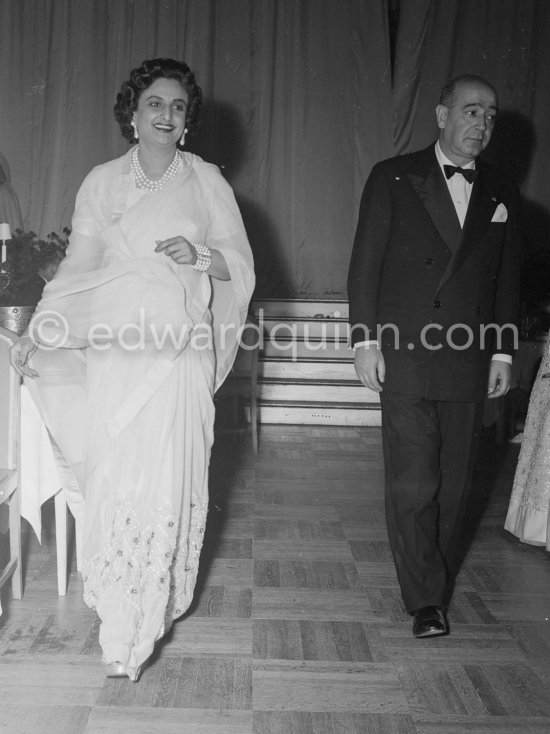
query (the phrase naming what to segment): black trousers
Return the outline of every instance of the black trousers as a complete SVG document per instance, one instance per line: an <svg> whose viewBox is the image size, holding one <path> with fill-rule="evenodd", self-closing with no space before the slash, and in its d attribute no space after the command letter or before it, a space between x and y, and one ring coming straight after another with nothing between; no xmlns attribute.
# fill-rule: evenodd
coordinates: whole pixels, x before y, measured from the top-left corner
<svg viewBox="0 0 550 734"><path fill-rule="evenodd" d="M385 391L381 392L382 423L385 476L386 517L390 543L405 606L410 613L419 608L430 605L446 606L458 567L461 534L477 451L483 411L483 401L462 403L431 400Z"/></svg>

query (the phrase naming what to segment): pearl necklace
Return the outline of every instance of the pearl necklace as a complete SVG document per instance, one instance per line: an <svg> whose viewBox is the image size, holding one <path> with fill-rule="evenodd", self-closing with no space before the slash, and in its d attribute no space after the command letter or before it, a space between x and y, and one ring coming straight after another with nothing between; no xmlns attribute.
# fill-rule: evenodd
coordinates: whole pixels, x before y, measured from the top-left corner
<svg viewBox="0 0 550 734"><path fill-rule="evenodd" d="M180 151L177 150L171 163L160 179L154 180L150 179L145 173L140 163L138 154L139 145L132 151L131 162L131 169L137 188L144 189L150 192L158 192L164 188L177 174L179 169L182 157Z"/></svg>

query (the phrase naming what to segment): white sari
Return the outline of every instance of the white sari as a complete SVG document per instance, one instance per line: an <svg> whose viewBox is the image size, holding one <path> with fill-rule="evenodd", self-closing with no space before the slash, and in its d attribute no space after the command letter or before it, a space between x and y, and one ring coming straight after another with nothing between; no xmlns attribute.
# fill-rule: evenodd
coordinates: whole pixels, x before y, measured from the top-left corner
<svg viewBox="0 0 550 734"><path fill-rule="evenodd" d="M550 381L547 376L550 371L550 351L547 349L540 366L531 394L521 447L505 524L505 528L525 543L543 546L550 551Z"/></svg>
<svg viewBox="0 0 550 734"><path fill-rule="evenodd" d="M147 193L134 187L128 155L92 170L78 193L69 249L55 279L48 284L30 328L41 342L57 348L37 350L31 361L41 376L30 385L53 438L72 468L84 500L82 563L84 599L101 616L100 640L106 662L122 661L132 676L152 652L154 643L190 605L197 573L208 506L208 472L214 420L213 394L230 370L254 285L252 255L233 193L217 168L188 153L183 156L183 171L159 193ZM232 279L217 281L154 251L155 241L179 235L218 250L224 255ZM79 508L74 486L71 499L78 519Z"/></svg>

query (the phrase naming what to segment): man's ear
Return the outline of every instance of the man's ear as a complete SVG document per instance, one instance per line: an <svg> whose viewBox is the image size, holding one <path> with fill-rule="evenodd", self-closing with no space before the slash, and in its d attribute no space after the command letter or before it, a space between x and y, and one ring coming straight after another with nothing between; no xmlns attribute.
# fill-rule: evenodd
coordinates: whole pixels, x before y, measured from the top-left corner
<svg viewBox="0 0 550 734"><path fill-rule="evenodd" d="M438 127L442 130L446 125L448 114L448 107L440 104L436 106L436 116Z"/></svg>

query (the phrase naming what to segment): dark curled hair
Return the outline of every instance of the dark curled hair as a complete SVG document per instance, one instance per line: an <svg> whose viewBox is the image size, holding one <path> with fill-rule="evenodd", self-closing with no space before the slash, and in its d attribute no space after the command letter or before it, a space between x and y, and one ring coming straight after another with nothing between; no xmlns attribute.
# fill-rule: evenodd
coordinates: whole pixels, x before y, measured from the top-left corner
<svg viewBox="0 0 550 734"><path fill-rule="evenodd" d="M120 126L123 137L127 139L130 144L134 144L134 130L131 124L133 114L137 108L141 94L159 78L174 79L180 83L189 96L185 124L189 135L194 133L198 127L202 102L202 90L196 83L194 74L186 64L169 58L158 58L143 61L141 65L133 69L128 80L121 85L121 90L117 95L117 99L114 109L115 117ZM182 147L178 141L178 148Z"/></svg>

